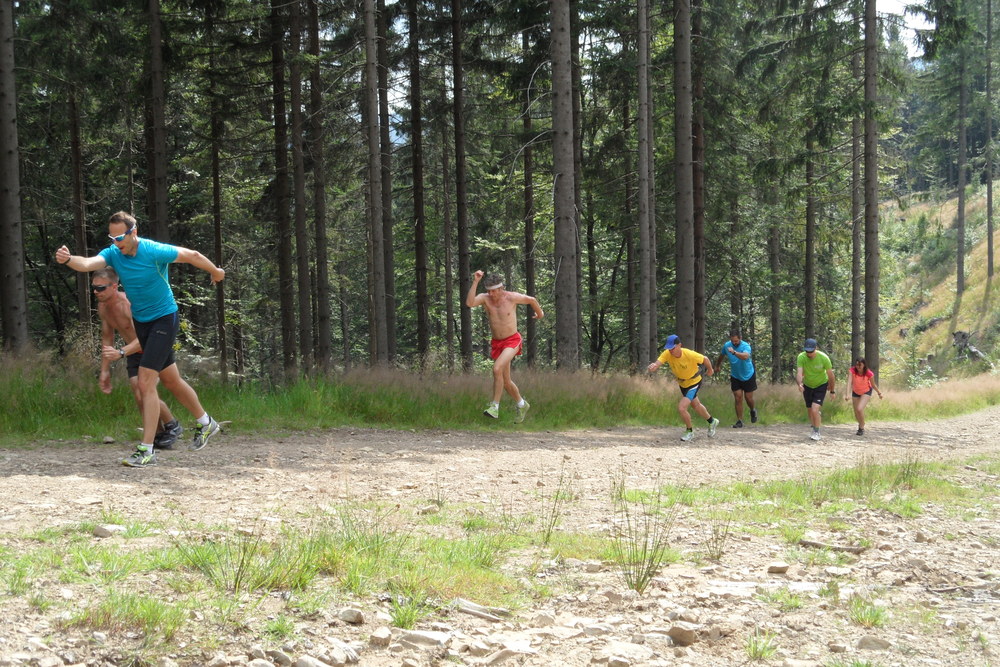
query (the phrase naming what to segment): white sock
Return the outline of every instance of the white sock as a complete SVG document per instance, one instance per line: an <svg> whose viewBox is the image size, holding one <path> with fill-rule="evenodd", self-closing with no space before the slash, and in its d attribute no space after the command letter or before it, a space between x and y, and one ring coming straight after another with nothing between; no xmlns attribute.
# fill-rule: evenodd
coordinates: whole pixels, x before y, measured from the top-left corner
<svg viewBox="0 0 1000 667"><path fill-rule="evenodd" d="M498 408L500 403L495 401L491 403L492 405L493 406Z"/></svg>
<svg viewBox="0 0 1000 667"><path fill-rule="evenodd" d="M197 421L199 424L204 426L209 424L210 422L210 418L207 412L205 414L197 419Z"/></svg>
<svg viewBox="0 0 1000 667"><path fill-rule="evenodd" d="M518 401L517 407L522 408L526 405L526 402L524 398L522 397L519 402Z"/></svg>
<svg viewBox="0 0 1000 667"><path fill-rule="evenodd" d="M146 444L148 443L141 443L140 446L141 447L145 449L145 451L151 451L154 449L154 445L152 443Z"/></svg>

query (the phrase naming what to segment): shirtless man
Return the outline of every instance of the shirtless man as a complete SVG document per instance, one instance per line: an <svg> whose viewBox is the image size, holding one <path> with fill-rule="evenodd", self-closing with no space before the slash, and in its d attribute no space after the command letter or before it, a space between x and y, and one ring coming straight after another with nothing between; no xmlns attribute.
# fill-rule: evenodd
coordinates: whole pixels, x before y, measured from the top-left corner
<svg viewBox="0 0 1000 667"><path fill-rule="evenodd" d="M127 373L135 401L142 416L142 398L138 384L138 372L141 355L133 322L131 304L124 292L119 291L119 281L117 273L109 266L94 272L92 279L92 289L98 302L97 309L102 324L101 329L102 350L99 386L104 393L110 394L112 390L110 370L112 363L122 358L120 350L114 347L115 333L119 334L124 342ZM166 403L159 399L159 427L153 443L156 449L170 449L184 430L172 414Z"/></svg>
<svg viewBox="0 0 1000 667"><path fill-rule="evenodd" d="M516 403L515 423L523 422L530 405L521 395L518 388L511 379L511 364L514 357L522 353L522 336L517 332L516 304L529 305L533 310L535 319L541 319L545 314L535 297L505 290L501 279L496 273L486 276L485 293L477 294L478 283L484 278L484 272L479 270L474 273L472 283L466 299L466 305L470 308L482 305L487 313L492 333L491 357L494 361L493 378L493 400L484 411L485 415L495 419L499 418L499 403L504 389Z"/></svg>

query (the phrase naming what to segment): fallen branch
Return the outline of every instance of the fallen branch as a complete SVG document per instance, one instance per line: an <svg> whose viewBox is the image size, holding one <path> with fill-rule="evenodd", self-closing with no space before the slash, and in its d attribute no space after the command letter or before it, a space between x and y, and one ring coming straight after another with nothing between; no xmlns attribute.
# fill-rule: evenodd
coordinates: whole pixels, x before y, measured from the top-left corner
<svg viewBox="0 0 1000 667"><path fill-rule="evenodd" d="M820 549L826 549L837 552L844 552L854 554L861 554L868 548L861 546L853 546L835 545L814 541L804 539L800 539L798 544L802 546Z"/></svg>
<svg viewBox="0 0 1000 667"><path fill-rule="evenodd" d="M461 598L457 598L453 601L452 605L456 610L476 617L495 622L501 621L502 617L506 617L510 616L510 611L506 609L495 607L487 607Z"/></svg>

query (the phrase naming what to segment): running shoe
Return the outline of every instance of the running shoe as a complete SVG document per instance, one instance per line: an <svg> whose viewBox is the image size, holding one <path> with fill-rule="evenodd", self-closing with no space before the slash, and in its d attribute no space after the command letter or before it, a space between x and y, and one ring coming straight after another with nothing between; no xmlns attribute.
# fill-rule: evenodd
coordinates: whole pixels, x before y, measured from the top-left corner
<svg viewBox="0 0 1000 667"><path fill-rule="evenodd" d="M684 434L682 435L681 440L684 441L689 441L693 439L694 437L694 431L692 430L686 430Z"/></svg>
<svg viewBox="0 0 1000 667"><path fill-rule="evenodd" d="M144 467L156 465L156 460L154 448L140 444L131 455L122 460L123 465L131 467Z"/></svg>
<svg viewBox="0 0 1000 667"><path fill-rule="evenodd" d="M814 429L811 434L810 437L812 440L817 441L821 439L821 437L820 433L818 429Z"/></svg>
<svg viewBox="0 0 1000 667"><path fill-rule="evenodd" d="M215 419L210 417L210 422L206 425L197 424L196 431L190 447L190 451L196 451L202 449L207 443L210 437L211 437L221 430Z"/></svg>
<svg viewBox="0 0 1000 667"><path fill-rule="evenodd" d="M744 424L742 420L737 420L732 426L732 428L743 428Z"/></svg>
<svg viewBox="0 0 1000 667"><path fill-rule="evenodd" d="M156 449L167 450L173 449L173 446L183 432L183 428L177 419L168 422L163 425L163 430L156 434L154 441L154 445Z"/></svg>
<svg viewBox="0 0 1000 667"><path fill-rule="evenodd" d="M751 415L751 423L757 423L758 419L758 413L756 409L751 409L750 413Z"/></svg>
<svg viewBox="0 0 1000 667"><path fill-rule="evenodd" d="M483 412L483 414L494 419L498 419L499 415L499 406L491 402Z"/></svg>
<svg viewBox="0 0 1000 667"><path fill-rule="evenodd" d="M523 407L519 406L516 407L516 415L514 421L516 423L522 423L530 407L530 405L525 399Z"/></svg>
<svg viewBox="0 0 1000 667"><path fill-rule="evenodd" d="M863 428L859 428L856 433L856 435L860 436L864 435L864 430Z"/></svg>
<svg viewBox="0 0 1000 667"><path fill-rule="evenodd" d="M708 432L708 437L714 437L718 426L720 422L718 418L713 418L709 425Z"/></svg>

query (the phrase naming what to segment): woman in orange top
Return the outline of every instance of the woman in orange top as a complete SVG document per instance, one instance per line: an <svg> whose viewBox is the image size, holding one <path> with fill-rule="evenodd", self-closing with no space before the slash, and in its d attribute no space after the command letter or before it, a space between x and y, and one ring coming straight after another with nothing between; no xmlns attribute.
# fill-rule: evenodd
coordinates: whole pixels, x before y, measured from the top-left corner
<svg viewBox="0 0 1000 667"><path fill-rule="evenodd" d="M854 363L849 372L852 388L852 397L854 412L858 425L857 435L864 435L865 417L864 412L873 392L877 393L880 399L884 397L874 382L874 374L867 366L865 358L858 358Z"/></svg>

